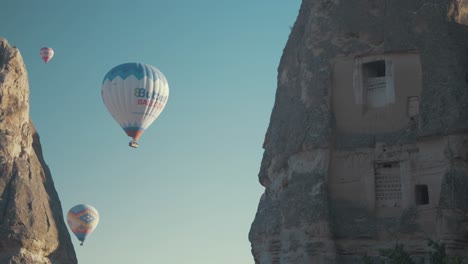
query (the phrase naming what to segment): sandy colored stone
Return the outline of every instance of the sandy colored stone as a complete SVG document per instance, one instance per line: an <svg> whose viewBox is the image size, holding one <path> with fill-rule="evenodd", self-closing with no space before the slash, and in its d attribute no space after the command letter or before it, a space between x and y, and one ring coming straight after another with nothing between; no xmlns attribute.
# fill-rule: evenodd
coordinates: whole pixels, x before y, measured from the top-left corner
<svg viewBox="0 0 468 264"><path fill-rule="evenodd" d="M265 150L259 173L259 183L265 187L249 235L255 264L343 264L362 263L362 255L377 256L379 249L394 247L396 243L404 244L406 250L419 262L429 263L427 239L444 242L450 255L468 259L468 62L468 30L466 0L363 0L351 1L329 0L303 0L299 13L283 52L278 71L278 83L273 110L263 146ZM386 90L385 103L382 107L369 96L366 84L365 63L385 61ZM397 181L391 190L379 183L382 178ZM426 188L428 197L421 198ZM379 195L392 195L384 199Z"/></svg>
<svg viewBox="0 0 468 264"><path fill-rule="evenodd" d="M50 171L43 158L39 137L29 116L29 88L27 71L18 48L10 47L6 40L0 38L0 263L11 264L39 264L43 263L60 264L70 264L77 263L74 249L63 217L61 204L52 179Z"/></svg>

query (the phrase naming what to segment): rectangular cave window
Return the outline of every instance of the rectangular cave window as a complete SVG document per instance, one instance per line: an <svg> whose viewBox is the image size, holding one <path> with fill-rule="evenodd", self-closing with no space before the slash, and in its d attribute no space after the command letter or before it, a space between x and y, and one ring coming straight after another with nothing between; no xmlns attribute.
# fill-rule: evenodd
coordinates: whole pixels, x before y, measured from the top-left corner
<svg viewBox="0 0 468 264"><path fill-rule="evenodd" d="M363 80L364 92L366 93L366 97L367 105L374 108L386 106L390 101L388 90L388 78L387 74L388 70L386 66L386 60L379 60L366 63L362 64Z"/></svg>
<svg viewBox="0 0 468 264"><path fill-rule="evenodd" d="M383 168L392 168L393 164L391 163L384 163L380 166Z"/></svg>
<svg viewBox="0 0 468 264"><path fill-rule="evenodd" d="M383 60L378 60L380 61L376 61L365 63L364 62L363 67L366 77L368 78L385 77L385 71L386 73L385 66L385 61Z"/></svg>
<svg viewBox="0 0 468 264"><path fill-rule="evenodd" d="M415 195L416 205L424 205L429 204L428 186L426 185L416 185L415 188Z"/></svg>

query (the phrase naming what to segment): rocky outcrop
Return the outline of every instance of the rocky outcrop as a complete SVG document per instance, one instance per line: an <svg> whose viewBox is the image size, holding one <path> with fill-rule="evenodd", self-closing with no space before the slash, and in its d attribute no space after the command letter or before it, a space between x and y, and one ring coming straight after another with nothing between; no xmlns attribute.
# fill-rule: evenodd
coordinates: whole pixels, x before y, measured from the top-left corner
<svg viewBox="0 0 468 264"><path fill-rule="evenodd" d="M283 53L278 71L278 84L274 106L263 146L265 150L259 174L259 182L265 187L249 235L255 262L264 264L359 263L363 255L376 256L379 249L392 247L397 243L403 243L412 256L428 263L427 239L439 240L447 244L448 252L468 259L468 162L466 154L468 150L468 48L467 0L365 0L349 1L327 0L303 0L300 11ZM371 78L383 86L371 86Z"/></svg>
<svg viewBox="0 0 468 264"><path fill-rule="evenodd" d="M15 47L11 48L6 40L0 38L0 263L39 263L68 264L77 263L74 249L63 217L61 205L48 166L44 163L39 137L29 116L29 89L27 72L19 50Z"/></svg>

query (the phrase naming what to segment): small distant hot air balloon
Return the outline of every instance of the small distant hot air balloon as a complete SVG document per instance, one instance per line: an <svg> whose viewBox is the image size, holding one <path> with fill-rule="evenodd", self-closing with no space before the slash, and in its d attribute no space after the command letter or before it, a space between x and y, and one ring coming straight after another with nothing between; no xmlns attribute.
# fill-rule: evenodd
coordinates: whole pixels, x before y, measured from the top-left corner
<svg viewBox="0 0 468 264"><path fill-rule="evenodd" d="M113 117L120 125L129 137L134 138L128 145L135 148L139 147L137 141L146 129L150 126L163 110L168 99L169 93L169 88L168 83L164 75L156 68L150 65L139 63L126 63L117 66L110 70L105 76L102 85L101 93L104 104Z"/></svg>
<svg viewBox="0 0 468 264"><path fill-rule="evenodd" d="M99 220L99 215L97 210L93 207L89 205L83 204L79 204L70 209L67 215L67 222L71 230L75 235L81 243L82 246L87 236L91 234L94 230L98 224Z"/></svg>
<svg viewBox="0 0 468 264"><path fill-rule="evenodd" d="M54 50L52 48L46 47L44 47L40 49L40 55L44 61L46 63L51 60L54 55Z"/></svg>

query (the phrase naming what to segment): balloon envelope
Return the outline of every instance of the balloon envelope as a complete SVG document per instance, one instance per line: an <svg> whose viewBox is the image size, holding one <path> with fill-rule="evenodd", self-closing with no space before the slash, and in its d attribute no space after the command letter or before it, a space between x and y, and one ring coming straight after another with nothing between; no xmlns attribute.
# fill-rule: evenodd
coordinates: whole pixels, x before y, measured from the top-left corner
<svg viewBox="0 0 468 264"><path fill-rule="evenodd" d="M40 49L40 55L46 64L54 55L54 50L52 48L46 47L44 47Z"/></svg>
<svg viewBox="0 0 468 264"><path fill-rule="evenodd" d="M127 63L116 66L105 75L102 85L101 93L104 104L113 117L123 129L129 137L132 137L136 142L143 133L154 121L160 114L164 108L168 99L169 93L169 88L168 83L164 75L156 68L148 64L136 63Z"/></svg>
<svg viewBox="0 0 468 264"><path fill-rule="evenodd" d="M69 227L78 239L79 241L84 242L87 236L89 236L93 232L97 225L99 221L99 215L97 210L93 207L89 205L83 204L79 204L70 209L67 215L67 222Z"/></svg>

